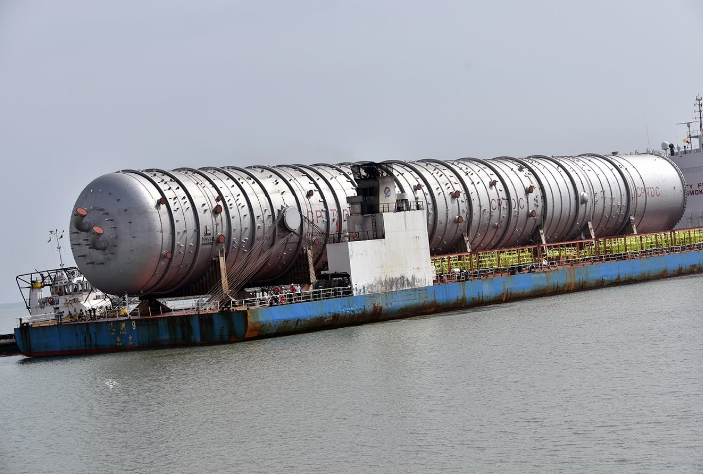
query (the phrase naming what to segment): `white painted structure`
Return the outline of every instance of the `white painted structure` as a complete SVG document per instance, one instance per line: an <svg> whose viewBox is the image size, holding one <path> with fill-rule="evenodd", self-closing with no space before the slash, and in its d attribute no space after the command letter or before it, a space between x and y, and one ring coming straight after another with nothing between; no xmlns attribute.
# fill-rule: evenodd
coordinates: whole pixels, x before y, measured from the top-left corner
<svg viewBox="0 0 703 474"><path fill-rule="evenodd" d="M687 126L687 135L684 139L684 147L676 146L667 142L662 142L662 148L669 157L680 169L684 176L686 197L687 198L684 213L674 228L679 229L703 226L703 98L696 96L696 101L694 105L694 116L698 119L679 123ZM694 148L694 139L698 139L698 147ZM695 132L695 124L699 130Z"/></svg>
<svg viewBox="0 0 703 474"><path fill-rule="evenodd" d="M427 226L427 220L424 209L408 211L377 213L370 215L357 216L359 228L365 228L364 222L374 219L377 231L383 238L345 242L327 245L329 271L333 273L346 273L350 275L353 294L357 295L431 286L436 272L431 264ZM352 218L350 224L354 226Z"/></svg>
<svg viewBox="0 0 703 474"><path fill-rule="evenodd" d="M30 291L25 301L31 317L24 321L33 324L68 318L88 317L91 313L102 314L112 307L110 299L102 292L94 288L76 268L62 268L55 270L49 270L30 274L30 286L25 288ZM49 295L45 294L44 288L49 289Z"/></svg>
<svg viewBox="0 0 703 474"><path fill-rule="evenodd" d="M680 220L674 228L679 229L703 226L703 149L699 148L688 151L680 151L670 157L679 167L684 176L686 189L686 204L684 212Z"/></svg>

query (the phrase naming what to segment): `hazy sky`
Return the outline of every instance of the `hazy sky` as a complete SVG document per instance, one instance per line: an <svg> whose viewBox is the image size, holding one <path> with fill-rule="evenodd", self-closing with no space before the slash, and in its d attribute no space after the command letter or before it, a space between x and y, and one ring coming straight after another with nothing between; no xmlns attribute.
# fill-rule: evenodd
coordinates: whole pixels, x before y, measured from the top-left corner
<svg viewBox="0 0 703 474"><path fill-rule="evenodd" d="M97 176L124 168L163 168L397 159L452 158L476 156L626 152L660 146L662 139L680 143L685 131L675 123L691 118L695 94L703 94L703 4L702 0L476 1L297 0L293 1L0 0L0 152L4 165L0 195L5 209L1 237L0 302L20 301L14 276L36 269L55 268L59 264L55 246L47 243L50 229L68 230L72 207L80 191ZM73 264L67 235L62 241L64 261Z"/></svg>

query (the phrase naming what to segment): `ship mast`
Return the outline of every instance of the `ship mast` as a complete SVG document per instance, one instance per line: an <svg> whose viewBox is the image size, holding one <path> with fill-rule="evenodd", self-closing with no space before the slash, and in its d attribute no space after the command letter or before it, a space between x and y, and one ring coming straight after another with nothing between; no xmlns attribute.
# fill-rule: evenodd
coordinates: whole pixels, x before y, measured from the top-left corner
<svg viewBox="0 0 703 474"><path fill-rule="evenodd" d="M699 148L703 150L703 98L697 94L694 105L694 109L693 120L677 123L677 125L687 125L687 135L684 141L684 152L685 152L687 144L691 151L693 151L693 139L697 138L699 142ZM696 115L698 115L699 129L697 134L691 133L691 125L695 123Z"/></svg>
<svg viewBox="0 0 703 474"><path fill-rule="evenodd" d="M703 103L703 99L700 95L696 95L696 102L694 105L694 113L697 112L699 117L699 133L698 137L701 148L703 148L703 106L702 101Z"/></svg>
<svg viewBox="0 0 703 474"><path fill-rule="evenodd" d="M60 261L60 268L63 268L64 265L62 260L61 249L60 240L63 236L64 231L62 230L60 231L57 229L49 231L51 235L51 236L48 242L51 242L52 238L55 238Z"/></svg>

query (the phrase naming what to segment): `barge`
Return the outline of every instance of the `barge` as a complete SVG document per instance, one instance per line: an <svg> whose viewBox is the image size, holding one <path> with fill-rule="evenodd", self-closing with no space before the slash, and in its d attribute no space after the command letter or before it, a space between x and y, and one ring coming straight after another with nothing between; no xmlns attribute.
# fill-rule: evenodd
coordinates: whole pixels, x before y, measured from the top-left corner
<svg viewBox="0 0 703 474"><path fill-rule="evenodd" d="M696 98L700 116L698 133L690 132L683 148L663 143L661 152L563 157L530 156L526 158L464 159L446 163L437 160L329 165L161 170L126 170L97 178L81 193L71 214L70 242L78 268L93 289L142 300L138 306L65 320L54 315L21 321L14 333L21 352L30 357L98 353L234 342L386 320L703 272L703 215L702 134L701 98ZM186 299L193 304L189 307L168 303Z"/></svg>
<svg viewBox="0 0 703 474"><path fill-rule="evenodd" d="M698 273L703 272L703 228L699 228L627 237L589 240L551 245L435 257L431 262L438 270L438 277L431 285L390 291L355 295L351 285L296 292L282 291L271 298L254 297L224 306L202 304L180 310L135 312L123 317L107 313L99 320L33 325L24 322L14 332L22 354L32 357L97 353L238 342L259 338L353 325L475 307L485 305Z"/></svg>

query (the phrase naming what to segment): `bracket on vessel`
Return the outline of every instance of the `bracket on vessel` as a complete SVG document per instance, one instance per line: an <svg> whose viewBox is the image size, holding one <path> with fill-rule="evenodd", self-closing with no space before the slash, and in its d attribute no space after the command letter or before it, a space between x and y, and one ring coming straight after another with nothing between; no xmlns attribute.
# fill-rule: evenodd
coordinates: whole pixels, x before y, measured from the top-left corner
<svg viewBox="0 0 703 474"><path fill-rule="evenodd" d="M628 219L625 229L625 233L628 234L636 235L638 233L636 227L635 220L634 216L630 215Z"/></svg>

